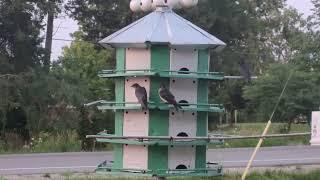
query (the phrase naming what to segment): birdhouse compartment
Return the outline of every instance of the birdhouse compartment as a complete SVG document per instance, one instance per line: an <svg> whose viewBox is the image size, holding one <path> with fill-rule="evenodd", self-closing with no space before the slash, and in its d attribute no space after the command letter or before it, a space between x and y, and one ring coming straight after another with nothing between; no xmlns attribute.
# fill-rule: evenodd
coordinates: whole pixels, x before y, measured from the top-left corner
<svg viewBox="0 0 320 180"><path fill-rule="evenodd" d="M170 70L173 71L178 71L182 69L188 69L189 71L196 72L198 68L198 50L191 48L172 48L170 52Z"/></svg>
<svg viewBox="0 0 320 180"><path fill-rule="evenodd" d="M126 70L145 70L149 70L151 65L151 52L149 48L126 48L126 59L125 66ZM133 71L129 71L131 72Z"/></svg>
<svg viewBox="0 0 320 180"><path fill-rule="evenodd" d="M172 137L178 136L178 134L184 133L188 135L190 137L194 137L196 136L197 126L197 117L196 113L192 112L185 112L181 111L177 112L172 110L171 112L170 110L169 123L169 136L174 136Z"/></svg>
<svg viewBox="0 0 320 180"><path fill-rule="evenodd" d="M185 79L179 78L181 79L175 78L171 78L170 85L170 90L173 94L178 102L182 101L183 102L187 102L190 104L197 104L197 98L198 84L198 80L194 79Z"/></svg>
<svg viewBox="0 0 320 180"><path fill-rule="evenodd" d="M168 160L169 158L168 167L170 169L180 169L184 167L185 167L188 169L194 169L195 167L195 157L196 151L195 147L181 147L176 146L172 147L168 147Z"/></svg>
<svg viewBox="0 0 320 180"><path fill-rule="evenodd" d="M135 94L135 89L132 87L131 86L136 83L145 88L147 92L148 96L149 99L150 85L150 78L148 77L137 77L129 78L129 77L125 79L125 102L129 102L130 103L135 102L137 103L138 101ZM126 104L126 106L136 106L138 105Z"/></svg>
<svg viewBox="0 0 320 180"><path fill-rule="evenodd" d="M127 110L124 114L123 127L123 135L126 136L148 136L149 120L149 111L131 111Z"/></svg>
<svg viewBox="0 0 320 180"><path fill-rule="evenodd" d="M135 145L123 145L123 168L128 169L148 169L148 147L141 146Z"/></svg>

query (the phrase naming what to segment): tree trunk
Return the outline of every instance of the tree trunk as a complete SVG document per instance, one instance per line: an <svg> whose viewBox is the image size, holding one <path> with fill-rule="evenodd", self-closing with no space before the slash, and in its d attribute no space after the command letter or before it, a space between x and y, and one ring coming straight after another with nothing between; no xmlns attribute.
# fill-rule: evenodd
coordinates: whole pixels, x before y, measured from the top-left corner
<svg viewBox="0 0 320 180"><path fill-rule="evenodd" d="M49 8L47 20L47 24L46 39L45 43L46 55L44 59L44 67L47 72L49 72L50 64L51 55L52 43L53 28L54 16L54 9L52 0L50 1L49 2Z"/></svg>
<svg viewBox="0 0 320 180"><path fill-rule="evenodd" d="M291 128L294 118L292 118L290 117L287 125L286 132L287 133L289 133L291 130Z"/></svg>
<svg viewBox="0 0 320 180"><path fill-rule="evenodd" d="M234 114L234 118L235 122L234 120L235 123L233 124L237 125L238 117L238 110L235 110Z"/></svg>
<svg viewBox="0 0 320 180"><path fill-rule="evenodd" d="M234 122L233 124L234 120L235 115L234 117L235 111L233 108L230 112L230 116L228 117L230 117L229 124L230 122L229 126L232 127L234 126Z"/></svg>
<svg viewBox="0 0 320 180"><path fill-rule="evenodd" d="M219 113L219 125L220 127L223 123L223 116L224 114L223 113Z"/></svg>

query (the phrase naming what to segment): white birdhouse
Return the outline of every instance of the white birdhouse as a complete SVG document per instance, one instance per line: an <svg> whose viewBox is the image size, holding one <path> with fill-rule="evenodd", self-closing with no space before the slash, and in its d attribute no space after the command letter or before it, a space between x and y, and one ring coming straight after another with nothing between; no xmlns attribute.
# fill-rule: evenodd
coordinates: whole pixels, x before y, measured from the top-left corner
<svg viewBox="0 0 320 180"><path fill-rule="evenodd" d="M180 3L183 8L190 8L197 5L198 4L198 0L180 0Z"/></svg>
<svg viewBox="0 0 320 180"><path fill-rule="evenodd" d="M143 11L148 12L146 11L151 11L152 9L152 0L141 0L140 6Z"/></svg>
<svg viewBox="0 0 320 180"><path fill-rule="evenodd" d="M130 9L134 12L138 12L142 10L141 7L140 3L142 2L139 0L131 0L130 5Z"/></svg>

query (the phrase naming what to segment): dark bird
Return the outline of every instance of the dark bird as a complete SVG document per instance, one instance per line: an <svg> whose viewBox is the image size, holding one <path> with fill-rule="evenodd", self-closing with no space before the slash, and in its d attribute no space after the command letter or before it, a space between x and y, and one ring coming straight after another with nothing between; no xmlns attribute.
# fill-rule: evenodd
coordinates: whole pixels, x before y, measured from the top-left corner
<svg viewBox="0 0 320 180"><path fill-rule="evenodd" d="M241 75L247 83L251 83L251 74L249 66L244 60L245 59L241 58L238 63L239 63L240 67L240 73Z"/></svg>
<svg viewBox="0 0 320 180"><path fill-rule="evenodd" d="M167 103L172 104L177 111L182 108L176 101L174 95L166 88L164 84L161 84L161 85L158 91L159 96L161 100Z"/></svg>
<svg viewBox="0 0 320 180"><path fill-rule="evenodd" d="M148 107L147 98L148 100L147 96L147 92L145 88L136 83L131 86L131 87L135 88L135 94L139 103L140 103L143 110L146 110Z"/></svg>

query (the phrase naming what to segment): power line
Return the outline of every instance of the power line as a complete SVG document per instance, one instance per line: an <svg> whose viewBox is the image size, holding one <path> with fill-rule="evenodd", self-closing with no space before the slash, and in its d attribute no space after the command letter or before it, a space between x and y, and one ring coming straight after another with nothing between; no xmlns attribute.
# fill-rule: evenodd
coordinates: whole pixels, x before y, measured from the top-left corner
<svg viewBox="0 0 320 180"><path fill-rule="evenodd" d="M94 44L98 44L98 43L93 41L79 40L66 39L62 38L53 38L54 41L58 41L71 42L85 42Z"/></svg>

